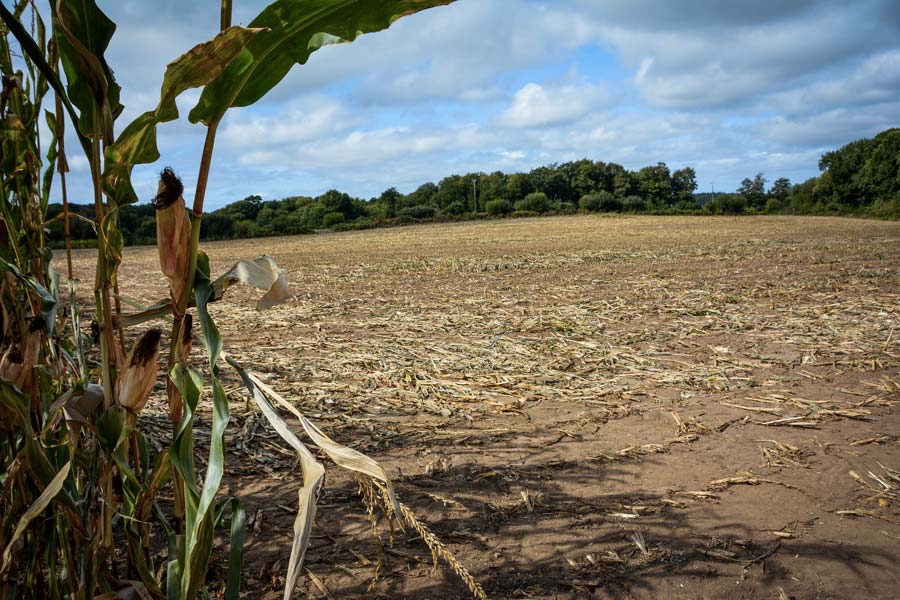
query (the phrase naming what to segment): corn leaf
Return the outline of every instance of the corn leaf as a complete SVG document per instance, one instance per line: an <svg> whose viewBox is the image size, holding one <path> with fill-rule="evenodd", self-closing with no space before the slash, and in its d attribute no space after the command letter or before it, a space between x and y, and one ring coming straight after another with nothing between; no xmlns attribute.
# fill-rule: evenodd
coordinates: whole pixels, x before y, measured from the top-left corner
<svg viewBox="0 0 900 600"><path fill-rule="evenodd" d="M265 295L258 301L256 309L262 311L281 303L290 298L290 294L285 276L283 272L271 257L265 255L252 260L240 260L227 272L215 280L212 284L214 299L221 298L226 290L235 282L241 282L266 291Z"/></svg>
<svg viewBox="0 0 900 600"><path fill-rule="evenodd" d="M67 78L69 97L81 113L77 122L78 128L85 136L100 135L109 140L112 136L112 121L123 110L119 100L120 87L116 83L111 69L103 56L116 29L115 23L106 16L93 0L56 0L55 32L61 61Z"/></svg>
<svg viewBox="0 0 900 600"><path fill-rule="evenodd" d="M58 285L52 292L39 283L34 277L25 274L14 264L5 260L0 257L0 270L6 269L25 285L38 295L41 301L41 307L42 315L46 323L47 336L51 338L54 334L59 301L58 294ZM58 279L58 274L51 270L51 274L54 281Z"/></svg>
<svg viewBox="0 0 900 600"><path fill-rule="evenodd" d="M104 191L117 200L119 204L135 203L138 199L129 180L133 165L155 162L160 156L156 139L156 129L159 124L177 119L179 115L176 100L181 93L192 88L203 86L220 74L250 40L263 30L234 26L223 31L211 40L196 46L168 65L161 86L159 103L155 109L142 114L126 127L113 144L106 149L103 182Z"/></svg>
<svg viewBox="0 0 900 600"><path fill-rule="evenodd" d="M252 260L240 260L224 274L211 283L212 296L206 300L210 303L220 301L229 287L238 282L245 283L267 292L257 304L257 310L263 311L288 299L290 294L284 274L271 257L263 256ZM115 327L130 327L151 320L171 315L172 309L171 299L165 298L146 308L128 300L127 301L138 308L144 308L140 312L119 315L115 320ZM188 306L195 306L196 302L192 300Z"/></svg>
<svg viewBox="0 0 900 600"><path fill-rule="evenodd" d="M41 48L29 34L18 19L8 10L4 4L0 2L0 17L19 43L22 50L40 71L62 102L73 122L77 122L79 118L66 92L64 85L54 70L48 63ZM90 141L76 128L75 132L86 155L90 158L91 152Z"/></svg>
<svg viewBox="0 0 900 600"><path fill-rule="evenodd" d="M262 381L254 374L248 371L245 375L269 397L273 399L296 416L306 432L317 446L321 449L340 467L369 476L382 482L387 490L395 510L399 515L399 509L397 505L392 486L385 472L379 463L373 459L353 449L340 444L332 440L302 414L297 408L282 397L273 389Z"/></svg>
<svg viewBox="0 0 900 600"><path fill-rule="evenodd" d="M24 532L31 521L43 512L53 499L62 489L72 464L68 461L53 478L31 506L21 516L12 535L9 540L2 556L2 565L0 565L0 574L5 573L9 567L12 557L12 550L16 542Z"/></svg>
<svg viewBox="0 0 900 600"><path fill-rule="evenodd" d="M224 387L219 379L217 362L222 348L222 339L208 312L207 303L213 294L209 278L209 258L201 252L198 256L197 275L195 281L195 298L204 341L207 351L212 387L212 406L213 410L208 459L202 488L198 496L195 486L185 477L186 504L184 549L181 573L180 598L187 600L196 598L205 579L214 541L215 514L213 503L224 473L225 448L224 435L229 419L229 407ZM185 414L182 421L192 420L199 396L198 374L192 374L193 385L189 390L184 384L184 376L175 381L185 400ZM187 439L180 448L178 462L184 464L185 454L191 450L192 443ZM184 368L177 365L175 370Z"/></svg>
<svg viewBox="0 0 900 600"><path fill-rule="evenodd" d="M268 6L250 23L250 27L265 28L269 30L255 37L221 75L205 87L198 103L189 115L190 122L217 123L229 108L252 105L277 84L295 64L305 64L311 53L327 44L352 41L360 34L386 29L398 18L435 6L449 4L454 0L278 0Z"/></svg>
<svg viewBox="0 0 900 600"><path fill-rule="evenodd" d="M287 424L271 406L260 388L239 363L226 354L225 359L239 373L257 405L278 434L297 451L301 466L303 479L302 485L298 491L298 511L294 523L294 534L286 578L286 585L283 596L284 600L291 600L297 581L302 571L302 566L309 541L316 510L316 502L324 475L324 468L315 458L306 446L296 437Z"/></svg>
<svg viewBox="0 0 900 600"><path fill-rule="evenodd" d="M246 514L239 499L231 498L221 504L216 522L222 522L222 514L227 506L231 506L230 544L225 595L225 600L239 600L240 585L243 556L243 548L246 530Z"/></svg>

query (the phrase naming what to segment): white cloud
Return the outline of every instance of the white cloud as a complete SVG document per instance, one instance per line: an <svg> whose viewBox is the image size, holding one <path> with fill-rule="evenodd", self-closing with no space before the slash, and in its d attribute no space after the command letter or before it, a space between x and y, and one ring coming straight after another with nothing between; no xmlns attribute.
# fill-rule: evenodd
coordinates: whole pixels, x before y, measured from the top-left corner
<svg viewBox="0 0 900 600"><path fill-rule="evenodd" d="M665 160L671 168L694 165L702 188L734 189L742 178L761 170L773 178L783 174L797 181L815 173L820 152L896 124L900 102L900 6L894 0L743 0L724 3L712 0L601 2L590 0L463 0L399 20L387 31L362 37L352 44L325 47L292 72L257 105L230 112L220 127L207 201L213 207L258 192L267 198L319 193L334 187L365 198L393 185L406 192L426 181L465 171L520 170L581 157L618 162L632 169ZM122 85L126 112L119 127L156 104L165 64L190 47L215 34L218 12L197 2L121 0L105 8L120 25L108 55ZM135 168L134 180L142 199L151 197L161 165L173 165L189 190L194 184L205 130L183 120L159 128L160 162ZM70 143L73 196L90 198L86 164ZM235 22L246 24L269 0L248 0L235 5ZM177 102L184 118L200 92L185 93Z"/></svg>
<svg viewBox="0 0 900 600"><path fill-rule="evenodd" d="M512 105L497 118L498 123L505 126L518 128L537 127L570 123L589 113L603 108L609 101L601 86L587 84L552 87L548 89L536 83L528 83L516 92Z"/></svg>
<svg viewBox="0 0 900 600"><path fill-rule="evenodd" d="M263 116L247 110L235 111L229 116L221 133L222 142L238 152L250 147L300 144L345 130L357 123L359 119L346 111L340 103L324 97L318 97L290 104L283 110L271 116Z"/></svg>

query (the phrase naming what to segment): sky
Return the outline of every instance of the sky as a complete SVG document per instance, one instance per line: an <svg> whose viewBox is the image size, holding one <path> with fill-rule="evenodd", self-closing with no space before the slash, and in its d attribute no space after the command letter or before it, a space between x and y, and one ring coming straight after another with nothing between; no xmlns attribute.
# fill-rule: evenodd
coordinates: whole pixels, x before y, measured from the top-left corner
<svg viewBox="0 0 900 600"><path fill-rule="evenodd" d="M762 171L769 181L786 176L796 183L818 174L817 161L823 152L900 124L900 3L895 0L678 0L462 0L398 20L390 29L317 51L254 106L229 111L219 128L206 202L210 210L255 193L268 200L297 195L315 196L333 188L367 199L392 186L407 194L424 182L466 172L525 171L546 164L586 158L619 163L633 170L662 161L672 169L694 167L700 191L735 191L742 179ZM119 26L106 56L122 88L123 112L117 130L156 104L165 64L218 32L217 3L185 0L99 0L100 6ZM182 119L159 127L160 162L134 169L135 188L143 202L154 197L158 171L169 165L184 179L188 203L193 193L205 129L185 119L200 93L192 89L179 98ZM70 201L88 203L92 197L86 159L71 156ZM267 2L235 0L234 24L248 24Z"/></svg>

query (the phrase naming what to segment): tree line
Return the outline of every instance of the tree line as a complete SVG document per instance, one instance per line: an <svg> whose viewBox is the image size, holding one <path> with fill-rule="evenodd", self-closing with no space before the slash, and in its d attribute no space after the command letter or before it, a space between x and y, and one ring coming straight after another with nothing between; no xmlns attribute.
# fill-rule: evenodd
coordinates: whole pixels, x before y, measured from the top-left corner
<svg viewBox="0 0 900 600"><path fill-rule="evenodd" d="M762 172L745 179L734 193L697 193L696 172L691 166L672 171L663 161L632 172L619 164L583 159L539 167L527 173L470 173L448 176L436 183L427 182L406 195L391 187L375 198L361 199L333 189L315 197L297 196L267 201L254 194L203 216L201 235L205 241L308 233L323 229L342 230L370 228L426 221L589 212L674 214L848 214L886 218L900 218L900 129L889 129L870 139L859 140L824 154L818 164L822 174L796 185L781 176L770 183ZM120 228L129 244L155 244L155 210L149 203L124 206L119 213ZM94 206L72 204L69 209L85 219L70 219L72 240L88 243L96 237L90 222ZM51 239L60 244L64 238L59 205L51 205L48 215Z"/></svg>

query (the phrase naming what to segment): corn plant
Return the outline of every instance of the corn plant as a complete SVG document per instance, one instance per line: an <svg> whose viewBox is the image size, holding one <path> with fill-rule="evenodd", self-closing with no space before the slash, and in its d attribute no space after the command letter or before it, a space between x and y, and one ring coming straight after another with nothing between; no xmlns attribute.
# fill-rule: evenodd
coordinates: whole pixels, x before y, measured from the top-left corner
<svg viewBox="0 0 900 600"><path fill-rule="evenodd" d="M419 532L437 558L445 558L477 597L485 597L481 587L399 500L379 463L329 438L292 405L227 354L208 307L239 281L266 291L257 308L264 309L288 298L285 276L269 257L241 261L217 279L211 276L209 258L199 249L199 234L217 127L229 108L255 103L323 44L387 28L396 18L453 0L278 0L264 9L247 27L231 26L231 0L222 0L220 33L170 62L163 77L158 105L119 129L120 89L104 56L116 26L92 0L52 0L44 18L33 0L17 0L9 7L1 3L0 68L3 86L0 98L0 376L0 596L85 599L126 597L190 599L205 595L214 541L228 528L228 577L223 586L225 599L238 598L245 518L240 499L219 497L226 453L224 433L229 421L229 404L218 371L227 363L241 376L260 411L298 455L303 473L284 597L293 597L307 546L324 468L273 407L273 402L297 415L305 435L338 465L357 473L366 510L374 518L376 509ZM130 181L133 166L157 161L156 127L179 117L175 99L186 89L203 88L188 119L205 127L205 142L190 211L180 179L168 168L162 172L156 197L159 266L169 285L169 298L127 313L122 305L136 305L117 281L125 242L117 225L119 208L139 200ZM73 136L90 165L98 251L91 294L81 292L72 270L71 248L67 234L65 290L44 235L51 184L58 178L68 232L66 134ZM159 376L164 377L172 437L167 448L155 453L142 430L140 416ZM212 408L211 441L203 477L196 470L193 426L202 391L210 391ZM204 347L203 370L191 361L195 339ZM51 136L42 149L41 118ZM172 488L172 501L160 492ZM52 108L43 108L52 93Z"/></svg>

